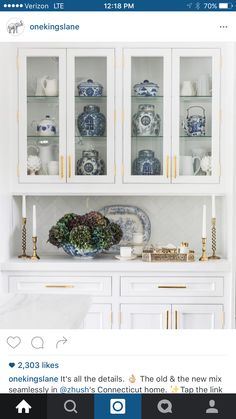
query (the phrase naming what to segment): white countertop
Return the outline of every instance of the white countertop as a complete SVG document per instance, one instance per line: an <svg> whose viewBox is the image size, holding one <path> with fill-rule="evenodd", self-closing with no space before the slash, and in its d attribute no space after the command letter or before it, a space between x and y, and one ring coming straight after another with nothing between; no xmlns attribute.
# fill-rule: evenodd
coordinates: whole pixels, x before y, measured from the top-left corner
<svg viewBox="0 0 236 419"><path fill-rule="evenodd" d="M99 272L115 272L119 271L132 272L193 272L214 272L212 273L226 272L230 272L231 265L229 261L225 259L215 260L217 261L200 262L197 258L195 262L144 262L139 258L125 262L117 260L113 255L104 255L88 260L70 257L65 255L66 256L55 256L51 257L42 255L39 261L24 260L16 258L12 258L1 264L1 271L13 271L42 272L46 271L51 272Z"/></svg>

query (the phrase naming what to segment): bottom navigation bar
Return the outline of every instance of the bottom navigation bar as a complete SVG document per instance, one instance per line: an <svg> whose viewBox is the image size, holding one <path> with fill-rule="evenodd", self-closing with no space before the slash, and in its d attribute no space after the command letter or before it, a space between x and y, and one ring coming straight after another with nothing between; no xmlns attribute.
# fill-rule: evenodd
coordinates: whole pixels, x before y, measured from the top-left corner
<svg viewBox="0 0 236 419"><path fill-rule="evenodd" d="M173 419L190 419L196 419L207 418L209 414L214 415L218 418L230 419L235 417L236 405L236 394L191 394L185 395L171 394L167 394L132 395L128 394L90 395L91 394L78 395L70 394L66 395L52 394L44 395L0 394L0 401L1 410L7 413L7 417L12 419L16 418L53 419L75 418L80 419L100 419L117 418L113 415L119 415L125 419L151 419L160 418L167 414Z"/></svg>

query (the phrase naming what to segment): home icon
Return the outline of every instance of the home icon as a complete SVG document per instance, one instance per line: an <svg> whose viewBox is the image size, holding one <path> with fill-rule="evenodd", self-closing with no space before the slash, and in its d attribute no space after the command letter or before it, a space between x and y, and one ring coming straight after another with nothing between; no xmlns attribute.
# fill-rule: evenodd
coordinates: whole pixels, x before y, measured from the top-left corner
<svg viewBox="0 0 236 419"><path fill-rule="evenodd" d="M21 413L29 414L32 407L23 399L16 407L16 408L18 412L16 413L23 414Z"/></svg>

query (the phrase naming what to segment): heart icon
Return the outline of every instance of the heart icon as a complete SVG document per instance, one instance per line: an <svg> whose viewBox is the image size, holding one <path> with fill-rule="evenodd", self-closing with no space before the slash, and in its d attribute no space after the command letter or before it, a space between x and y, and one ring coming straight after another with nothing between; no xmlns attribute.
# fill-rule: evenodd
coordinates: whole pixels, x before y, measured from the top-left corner
<svg viewBox="0 0 236 419"><path fill-rule="evenodd" d="M20 337L16 336L15 337L11 336L10 335L7 339L7 343L11 348L15 349L16 347L20 345L21 341Z"/></svg>
<svg viewBox="0 0 236 419"><path fill-rule="evenodd" d="M9 363L9 365L12 369L15 365L15 363Z"/></svg>

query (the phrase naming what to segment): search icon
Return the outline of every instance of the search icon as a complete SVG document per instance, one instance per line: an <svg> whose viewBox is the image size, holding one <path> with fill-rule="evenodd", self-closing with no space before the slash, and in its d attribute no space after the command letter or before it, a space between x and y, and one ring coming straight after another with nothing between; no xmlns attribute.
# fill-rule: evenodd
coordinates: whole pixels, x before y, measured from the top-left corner
<svg viewBox="0 0 236 419"><path fill-rule="evenodd" d="M159 412L164 414L167 413L172 413L172 404L169 400L165 399L161 399L163 400L160 400L157 406L157 408Z"/></svg>
<svg viewBox="0 0 236 419"><path fill-rule="evenodd" d="M73 412L77 414L79 412L75 409L77 408L76 402L73 400L67 400L66 402L65 400L64 406L64 410L69 413L72 413Z"/></svg>
<svg viewBox="0 0 236 419"><path fill-rule="evenodd" d="M32 338L31 342L31 346L35 349L44 349L44 342L43 338L39 336L36 336Z"/></svg>

